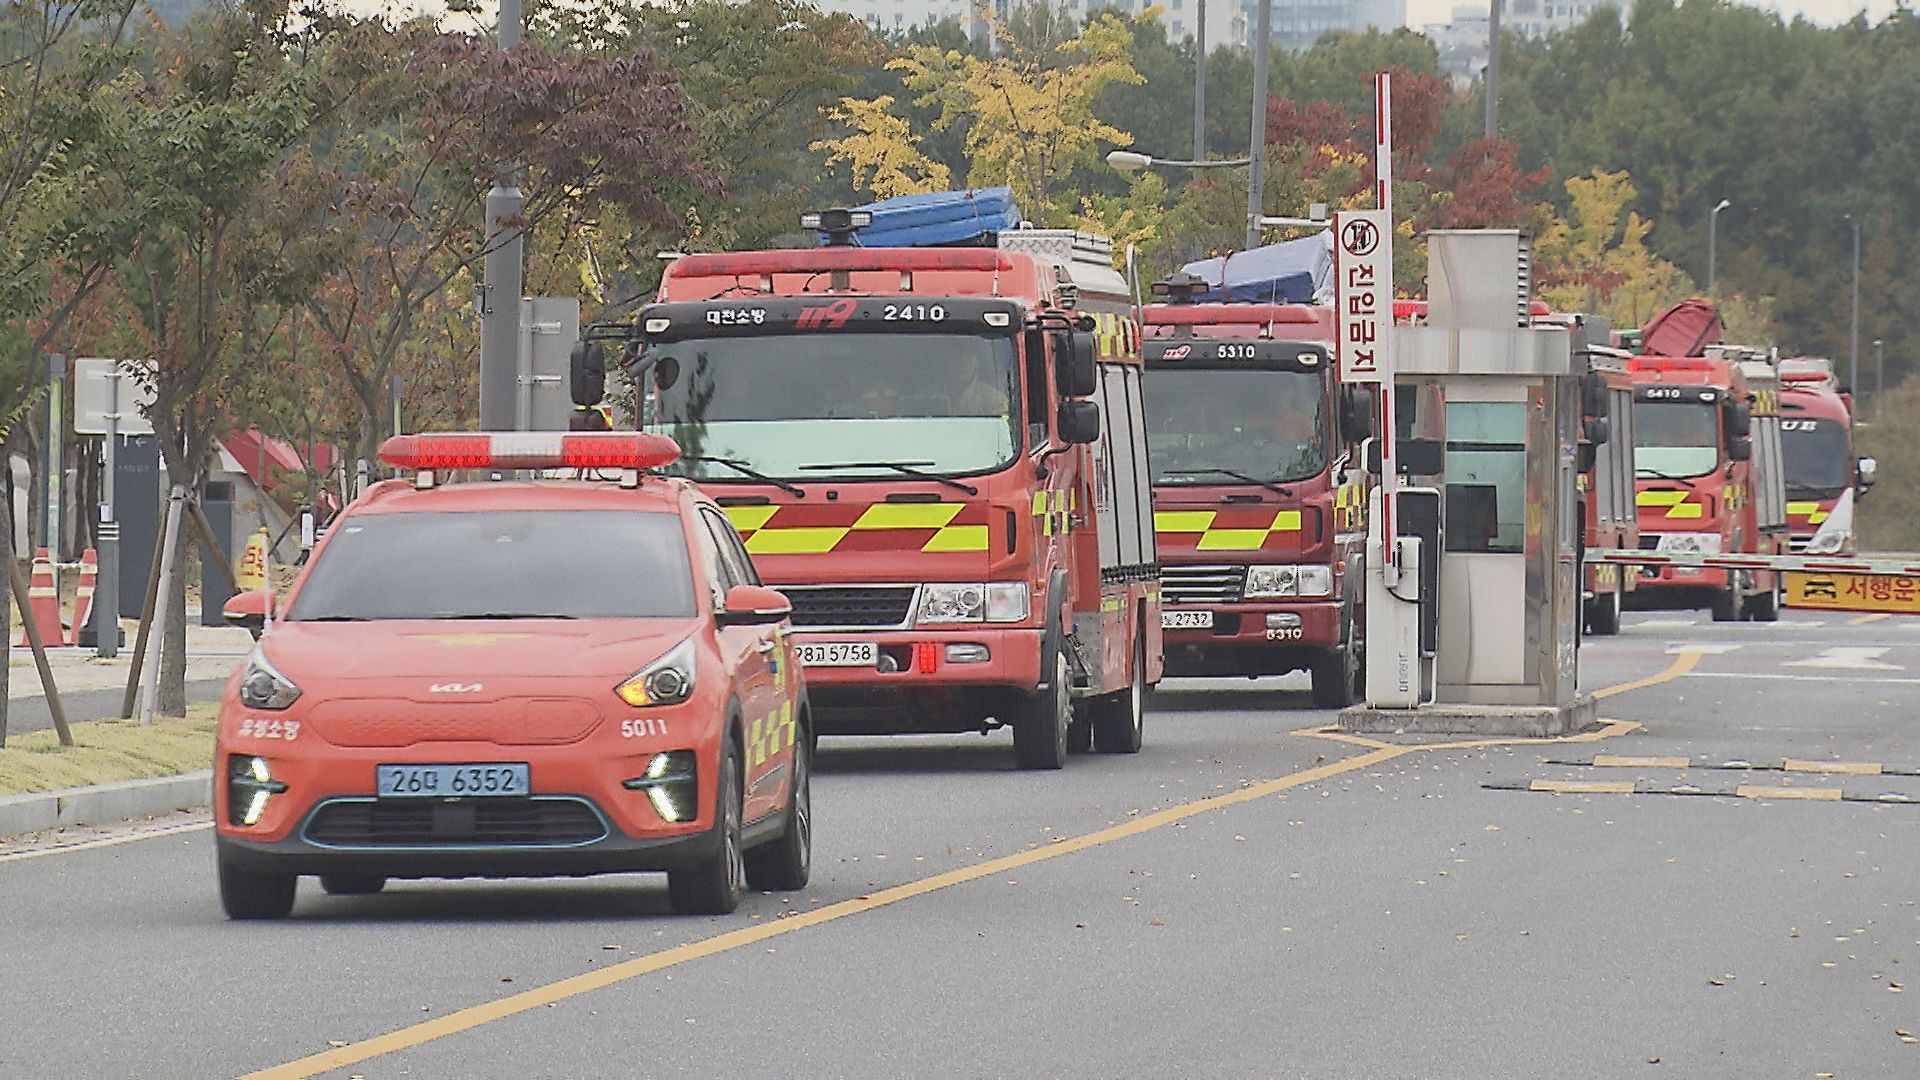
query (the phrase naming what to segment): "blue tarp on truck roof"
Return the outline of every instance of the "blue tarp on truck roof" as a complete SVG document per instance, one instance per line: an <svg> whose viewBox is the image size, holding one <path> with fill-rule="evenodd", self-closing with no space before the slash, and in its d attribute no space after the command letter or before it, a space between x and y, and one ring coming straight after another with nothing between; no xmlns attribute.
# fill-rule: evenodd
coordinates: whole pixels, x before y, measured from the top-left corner
<svg viewBox="0 0 1920 1080"><path fill-rule="evenodd" d="M1196 299L1200 302L1311 303L1331 282L1331 233L1324 231L1314 235L1187 264L1182 270L1206 281L1210 288Z"/></svg>
<svg viewBox="0 0 1920 1080"><path fill-rule="evenodd" d="M978 241L990 246L996 233L1018 227L1022 217L1008 187L906 195L853 208L872 213L873 223L856 231L862 245L868 247L923 247L961 244ZM822 234L819 241L824 244L827 238Z"/></svg>

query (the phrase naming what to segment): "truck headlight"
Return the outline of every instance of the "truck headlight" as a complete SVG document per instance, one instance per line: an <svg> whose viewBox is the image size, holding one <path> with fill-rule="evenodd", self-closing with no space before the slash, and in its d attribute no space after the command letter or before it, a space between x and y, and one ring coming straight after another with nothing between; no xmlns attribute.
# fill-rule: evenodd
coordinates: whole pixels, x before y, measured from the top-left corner
<svg viewBox="0 0 1920 1080"><path fill-rule="evenodd" d="M256 647L249 660L239 682L239 696L242 704L249 709L268 711L285 710L298 699L301 693L299 687L275 668L266 658L262 649Z"/></svg>
<svg viewBox="0 0 1920 1080"><path fill-rule="evenodd" d="M917 625L973 623L1011 623L1024 621L1030 615L1029 587L1023 582L1009 583L933 583L922 586L919 604L914 620Z"/></svg>
<svg viewBox="0 0 1920 1080"><path fill-rule="evenodd" d="M1258 565L1249 567L1242 595L1246 599L1268 598L1325 597L1332 593L1332 571L1330 567L1319 565Z"/></svg>
<svg viewBox="0 0 1920 1080"><path fill-rule="evenodd" d="M696 657L693 638L689 637L616 687L615 692L624 702L635 707L651 707L677 704L686 701L692 694L695 682Z"/></svg>
<svg viewBox="0 0 1920 1080"><path fill-rule="evenodd" d="M1718 554L1721 550L1721 536L1717 533L1666 533L1660 535L1656 549L1657 553L1678 554Z"/></svg>

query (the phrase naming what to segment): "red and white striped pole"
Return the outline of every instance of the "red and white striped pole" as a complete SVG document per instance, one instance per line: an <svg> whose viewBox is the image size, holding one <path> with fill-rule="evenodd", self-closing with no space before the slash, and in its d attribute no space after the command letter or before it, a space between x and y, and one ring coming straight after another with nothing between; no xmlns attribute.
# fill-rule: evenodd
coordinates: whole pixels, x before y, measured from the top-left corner
<svg viewBox="0 0 1920 1080"><path fill-rule="evenodd" d="M1398 570L1395 510L1395 497L1398 487L1396 452L1394 358L1393 348L1394 324L1392 313L1391 255L1394 232L1391 193L1392 162L1391 101L1391 75L1382 71L1375 78L1375 100L1376 142L1375 147L1376 205L1386 216L1386 229L1381 241L1387 252L1386 306L1388 314L1379 331L1378 436L1380 441L1382 470L1382 534L1388 583L1396 583Z"/></svg>

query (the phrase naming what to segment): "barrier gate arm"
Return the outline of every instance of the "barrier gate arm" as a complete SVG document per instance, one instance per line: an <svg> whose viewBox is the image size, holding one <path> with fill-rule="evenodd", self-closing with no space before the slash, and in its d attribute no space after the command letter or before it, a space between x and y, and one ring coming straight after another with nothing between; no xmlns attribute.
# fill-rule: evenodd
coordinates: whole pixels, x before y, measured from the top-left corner
<svg viewBox="0 0 1920 1080"><path fill-rule="evenodd" d="M1905 562L1897 560L1849 559L1799 555L1742 555L1650 552L1641 550L1590 548L1585 552L1584 561L1590 564L1697 567L1723 569L1766 570L1920 578L1920 562Z"/></svg>

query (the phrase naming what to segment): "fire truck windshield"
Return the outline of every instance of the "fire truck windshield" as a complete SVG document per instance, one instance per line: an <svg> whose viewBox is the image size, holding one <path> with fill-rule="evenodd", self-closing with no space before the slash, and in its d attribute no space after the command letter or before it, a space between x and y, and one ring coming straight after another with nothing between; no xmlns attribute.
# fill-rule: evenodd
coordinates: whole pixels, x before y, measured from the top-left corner
<svg viewBox="0 0 1920 1080"><path fill-rule="evenodd" d="M722 458L774 479L814 482L837 478L897 478L902 474L884 463L904 460L920 471L945 476L987 473L1010 465L1019 445L1018 373L1013 339L956 334L838 332L692 339L662 344L649 351L642 365L644 429L673 437L684 450L676 470L699 481L743 481L747 473L724 463ZM849 463L824 471L819 463Z"/></svg>
<svg viewBox="0 0 1920 1080"><path fill-rule="evenodd" d="M1782 449L1785 461L1786 486L1790 494L1825 498L1837 495L1851 483L1853 467L1845 426L1836 420L1802 417L1789 417L1781 421Z"/></svg>
<svg viewBox="0 0 1920 1080"><path fill-rule="evenodd" d="M1319 372L1149 366L1144 395L1154 484L1219 484L1222 474L1208 470L1227 470L1268 481L1299 481L1317 475L1327 466L1327 435L1323 404L1325 380Z"/></svg>
<svg viewBox="0 0 1920 1080"><path fill-rule="evenodd" d="M1719 432L1717 408L1710 403L1679 401L1636 401L1633 406L1633 417L1636 470L1641 476L1656 475L1674 478L1701 476L1713 471L1719 461Z"/></svg>

